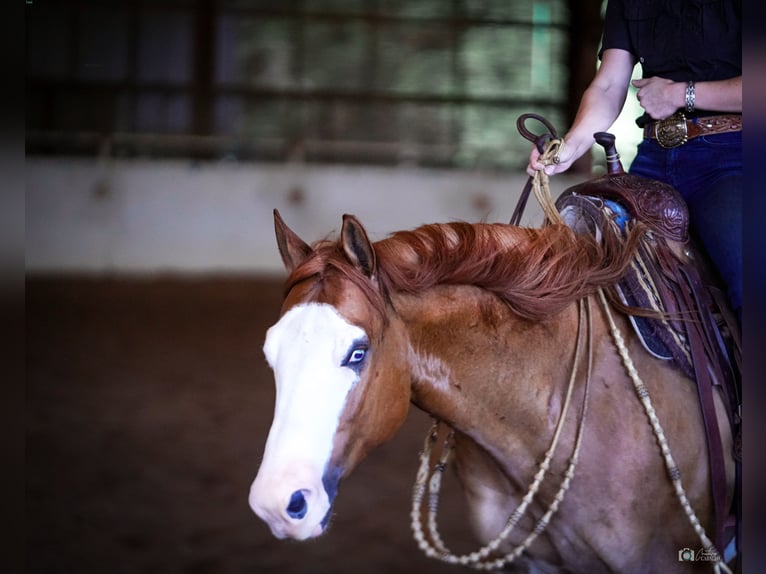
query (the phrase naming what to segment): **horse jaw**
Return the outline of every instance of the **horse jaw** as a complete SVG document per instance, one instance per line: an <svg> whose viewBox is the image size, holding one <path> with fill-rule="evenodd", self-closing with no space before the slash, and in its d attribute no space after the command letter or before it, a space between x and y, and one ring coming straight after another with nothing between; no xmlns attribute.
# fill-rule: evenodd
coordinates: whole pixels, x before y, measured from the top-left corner
<svg viewBox="0 0 766 574"><path fill-rule="evenodd" d="M367 335L362 329L349 323L330 305L313 303L294 306L268 331L264 348L266 358L274 372L276 387L276 401L274 417L266 444L263 460L250 491L249 502L255 513L266 522L276 537L302 540L320 535L326 529L341 470L329 464L337 428L349 394L359 377L359 371L344 364L350 349ZM297 492L302 494L306 512L289 512Z"/></svg>

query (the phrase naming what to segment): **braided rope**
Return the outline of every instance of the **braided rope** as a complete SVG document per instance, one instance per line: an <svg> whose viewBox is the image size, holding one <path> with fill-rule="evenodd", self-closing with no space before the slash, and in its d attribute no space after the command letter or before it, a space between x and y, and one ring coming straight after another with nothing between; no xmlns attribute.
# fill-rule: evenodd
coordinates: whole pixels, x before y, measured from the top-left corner
<svg viewBox="0 0 766 574"><path fill-rule="evenodd" d="M542 170L537 170L534 175L533 180L533 192L541 207L544 214L551 223L563 223L563 220L553 201L550 191L549 184L549 176ZM540 157L540 162L546 165L558 163L558 154L563 144L563 140L559 139L552 139L548 143Z"/></svg>
<svg viewBox="0 0 766 574"><path fill-rule="evenodd" d="M442 476L454 446L454 429L445 440L442 454L429 481L428 472L431 452L438 435L440 421L435 419L426 438L413 492L411 524L415 540L426 555L452 564L459 564L481 570L501 569L519 557L545 529L556 512L570 486L578 460L583 434L592 365L592 338L588 335L588 368L583 397L583 404L575 446L563 480L552 502L545 513L537 522L531 533L507 555L493 560L487 559L508 537L526 511L537 492L548 470L559 440L570 402L580 358L583 334L582 320L584 308L587 313L587 333L592 334L590 304L580 300L578 333L575 357L564 403L551 444L526 494L499 534L490 542L475 552L458 556L447 548L438 531L436 520L438 509L438 499ZM428 527L432 543L427 540L422 530L421 507L427 480L429 484Z"/></svg>
<svg viewBox="0 0 766 574"><path fill-rule="evenodd" d="M645 410L665 461L666 467L678 499L703 546L708 552L715 550L713 555L717 557L712 570L717 574L723 572L732 573L726 564L722 562L719 554L700 523L689 501L681 481L681 473L672 456L669 445L652 403L648 389L641 379L630 356L621 333L614 320L608 303L602 289L598 289L598 294L606 315L615 344L619 352L624 365L633 383L637 395Z"/></svg>

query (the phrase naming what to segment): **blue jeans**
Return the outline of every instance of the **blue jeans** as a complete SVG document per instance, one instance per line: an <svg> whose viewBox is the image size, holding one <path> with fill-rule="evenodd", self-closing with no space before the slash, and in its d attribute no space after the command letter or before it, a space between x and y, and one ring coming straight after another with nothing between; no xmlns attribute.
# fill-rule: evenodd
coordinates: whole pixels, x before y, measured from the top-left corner
<svg viewBox="0 0 766 574"><path fill-rule="evenodd" d="M742 294L742 132L734 132L694 138L676 148L664 149L654 140L645 139L638 145L638 153L630 168L630 173L655 179L670 184L678 190L688 205L690 217L690 231L710 258L726 288L732 309L741 320Z"/></svg>

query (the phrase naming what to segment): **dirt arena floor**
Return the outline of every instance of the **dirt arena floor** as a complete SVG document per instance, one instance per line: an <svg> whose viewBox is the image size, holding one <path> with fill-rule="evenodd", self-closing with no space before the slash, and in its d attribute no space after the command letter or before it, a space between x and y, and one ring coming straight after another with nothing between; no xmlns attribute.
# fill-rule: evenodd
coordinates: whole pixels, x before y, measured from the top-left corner
<svg viewBox="0 0 766 574"><path fill-rule="evenodd" d="M276 319L281 299L280 282L239 279L199 280L157 279L116 280L34 278L26 285L27 411L26 491L27 569L28 573L104 574L108 573L215 574L239 573L324 574L459 573L463 570L422 557L411 536L408 514L418 455L430 421L413 407L406 424L393 441L376 450L341 486L330 531L318 540L299 543L276 540L248 507L247 498L271 421L274 393L271 375L260 349L267 329ZM473 550L462 499L454 482L448 480L441 510L444 539L458 551Z"/></svg>

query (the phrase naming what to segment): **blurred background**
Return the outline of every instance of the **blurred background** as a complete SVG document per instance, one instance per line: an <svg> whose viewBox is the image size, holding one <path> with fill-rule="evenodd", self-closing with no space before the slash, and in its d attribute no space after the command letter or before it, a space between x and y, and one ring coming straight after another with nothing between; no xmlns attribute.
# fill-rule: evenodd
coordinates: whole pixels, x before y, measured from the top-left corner
<svg viewBox="0 0 766 574"><path fill-rule="evenodd" d="M273 208L308 242L338 231L343 213L356 213L373 239L424 223L454 220L508 221L524 183L530 144L516 132L517 116L530 111L547 117L563 135L571 123L581 95L596 70L603 11L602 0L148 0L142 1L26 0L27 572L392 572L455 572L420 556L409 530L408 507L419 450L429 422L415 410L397 438L377 451L341 486L333 527L322 540L301 544L278 542L248 509L247 496L271 421L274 386L260 349L266 329L278 318L283 272L273 236ZM466 550L473 547L456 485L443 502L445 539ZM603 171L603 157L597 151L552 181L553 194ZM634 155L636 104L631 103L613 128L626 169ZM524 224L538 225L542 217L531 200Z"/></svg>

